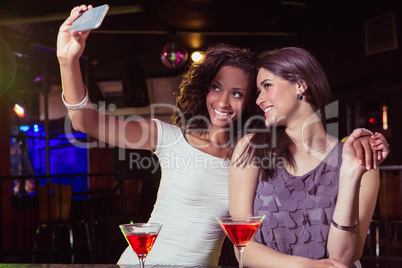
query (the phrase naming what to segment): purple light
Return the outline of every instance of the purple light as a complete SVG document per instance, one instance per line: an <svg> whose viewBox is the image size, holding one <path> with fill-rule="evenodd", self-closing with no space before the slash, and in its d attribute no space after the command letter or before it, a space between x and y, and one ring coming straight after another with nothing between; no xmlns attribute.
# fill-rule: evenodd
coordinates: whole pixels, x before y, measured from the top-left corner
<svg viewBox="0 0 402 268"><path fill-rule="evenodd" d="M41 75L37 77L33 80L33 82L37 82L43 79L44 77L45 76Z"/></svg>

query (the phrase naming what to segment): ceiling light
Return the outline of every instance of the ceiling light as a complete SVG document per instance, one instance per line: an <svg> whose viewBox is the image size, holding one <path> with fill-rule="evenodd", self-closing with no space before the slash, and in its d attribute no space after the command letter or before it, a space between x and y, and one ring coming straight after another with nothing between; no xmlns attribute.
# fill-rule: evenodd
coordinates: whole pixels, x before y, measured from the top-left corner
<svg viewBox="0 0 402 268"><path fill-rule="evenodd" d="M202 60L204 55L203 54L203 53L199 51L196 51L192 53L191 58L194 62L198 62Z"/></svg>

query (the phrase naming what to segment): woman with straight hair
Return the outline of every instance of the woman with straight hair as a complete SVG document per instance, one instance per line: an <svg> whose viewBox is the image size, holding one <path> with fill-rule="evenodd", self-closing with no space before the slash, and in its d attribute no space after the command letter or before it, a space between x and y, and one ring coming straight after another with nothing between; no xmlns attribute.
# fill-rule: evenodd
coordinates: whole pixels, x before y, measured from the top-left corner
<svg viewBox="0 0 402 268"><path fill-rule="evenodd" d="M257 59L257 89L259 95L256 102L265 118L266 131L253 134L246 134L236 146L233 152L229 175L229 209L232 216L262 215L266 216L253 238L245 248L243 256L244 265L251 267L344 267L360 266L359 259L362 254L369 225L375 208L379 186L379 175L378 166L389 154L389 146L383 135L379 133L372 134L371 148L375 153L377 162L371 167L362 162L353 147L352 143L362 135L364 129L358 129L351 134L344 144L326 132L326 111L333 99L326 76L319 62L306 49L291 47L261 53Z"/></svg>

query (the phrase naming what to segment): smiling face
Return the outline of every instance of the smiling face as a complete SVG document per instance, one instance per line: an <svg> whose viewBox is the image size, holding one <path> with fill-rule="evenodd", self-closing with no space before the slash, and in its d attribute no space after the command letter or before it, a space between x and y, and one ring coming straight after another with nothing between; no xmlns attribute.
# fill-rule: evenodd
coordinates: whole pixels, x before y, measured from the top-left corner
<svg viewBox="0 0 402 268"><path fill-rule="evenodd" d="M212 81L206 99L206 103L212 126L214 127L223 128L228 127L230 123L236 121L244 110L247 104L250 94L250 90L248 80L248 75L242 70L238 68L230 66L223 66L218 72Z"/></svg>
<svg viewBox="0 0 402 268"><path fill-rule="evenodd" d="M265 123L267 126L276 125L286 125L290 120L299 116L298 112L303 103L303 101L298 100L298 94L305 91L305 86L300 83L292 83L282 78L263 68L258 71L257 78L257 86L259 93L259 95L256 102L264 112L266 119Z"/></svg>

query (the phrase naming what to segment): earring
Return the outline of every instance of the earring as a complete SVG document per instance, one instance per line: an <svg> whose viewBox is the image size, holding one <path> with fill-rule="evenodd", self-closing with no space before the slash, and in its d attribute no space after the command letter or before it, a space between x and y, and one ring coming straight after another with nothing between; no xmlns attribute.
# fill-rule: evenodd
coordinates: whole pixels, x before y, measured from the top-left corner
<svg viewBox="0 0 402 268"><path fill-rule="evenodd" d="M303 96L301 91L300 89L300 94L298 95L298 99L301 100L303 100Z"/></svg>

